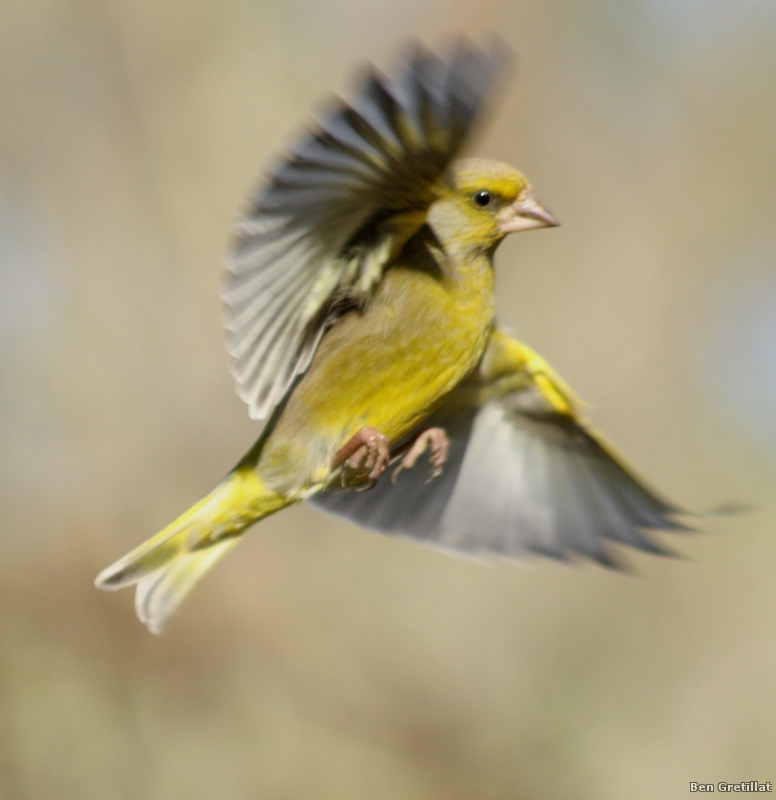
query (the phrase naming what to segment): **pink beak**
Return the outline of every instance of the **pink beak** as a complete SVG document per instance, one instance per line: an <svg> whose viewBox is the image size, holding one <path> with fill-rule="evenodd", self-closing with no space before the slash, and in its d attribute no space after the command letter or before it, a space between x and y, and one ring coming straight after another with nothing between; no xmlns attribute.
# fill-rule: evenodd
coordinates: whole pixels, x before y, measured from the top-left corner
<svg viewBox="0 0 776 800"><path fill-rule="evenodd" d="M501 234L506 234L535 228L548 227L556 227L561 223L542 205L531 191L525 191L514 204L502 210L499 216L499 226Z"/></svg>

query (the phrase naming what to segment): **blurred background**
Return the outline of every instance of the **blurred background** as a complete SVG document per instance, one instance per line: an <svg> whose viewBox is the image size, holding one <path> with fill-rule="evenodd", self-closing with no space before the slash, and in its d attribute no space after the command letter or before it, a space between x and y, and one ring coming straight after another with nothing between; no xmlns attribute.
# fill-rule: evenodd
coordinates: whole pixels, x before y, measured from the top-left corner
<svg viewBox="0 0 776 800"><path fill-rule="evenodd" d="M770 0L275 0L5 0L0 10L0 799L270 798L279 800L674 799L689 796L689 781L776 780L776 505L773 488L776 471L776 5ZM519 61L471 152L512 162L525 171L564 227L510 238L497 254L500 320L545 356L591 405L590 416L656 486L686 508L704 511L730 499L754 504L750 514L699 521L704 534L664 535L662 540L688 558L667 560L628 552L635 576L537 561L531 568L470 563L409 542L367 533L299 506L261 523L192 595L164 637L152 637L134 618L131 592L101 593L91 586L96 572L168 523L214 485L258 435L228 377L217 292L230 223L260 171L329 92L348 93L355 64L369 59L390 70L398 42L414 35L437 47L461 30L480 40L496 30L518 50Z"/></svg>

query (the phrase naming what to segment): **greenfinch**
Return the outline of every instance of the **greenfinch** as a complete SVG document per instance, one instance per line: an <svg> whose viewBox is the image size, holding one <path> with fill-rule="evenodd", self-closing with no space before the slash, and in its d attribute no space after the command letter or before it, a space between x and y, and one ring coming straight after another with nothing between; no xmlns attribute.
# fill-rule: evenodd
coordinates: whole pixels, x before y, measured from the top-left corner
<svg viewBox="0 0 776 800"><path fill-rule="evenodd" d="M503 45L484 50L462 39L443 57L415 44L394 80L369 67L351 104L336 100L272 171L238 223L223 290L228 348L238 392L254 418L265 422L257 442L216 488L168 527L100 573L95 583L106 590L136 584L136 613L152 632L159 633L193 586L254 522L306 498L319 508L375 530L410 536L460 553L511 558L534 552L562 559L581 555L614 566L607 539L652 552L663 551L643 530L681 528L670 516L679 510L654 494L580 417L574 395L541 357L494 325L493 254L508 233L558 225L520 172L504 164L482 159L457 159L506 59Z"/></svg>

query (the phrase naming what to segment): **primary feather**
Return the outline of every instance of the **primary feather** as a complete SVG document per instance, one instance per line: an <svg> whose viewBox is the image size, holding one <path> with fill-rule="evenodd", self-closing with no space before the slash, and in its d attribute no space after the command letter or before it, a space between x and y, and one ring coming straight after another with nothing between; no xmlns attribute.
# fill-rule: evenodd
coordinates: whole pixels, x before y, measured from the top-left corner
<svg viewBox="0 0 776 800"><path fill-rule="evenodd" d="M426 462L401 472L395 483L387 472L368 493L333 488L310 499L317 508L378 532L408 536L446 549L478 556L519 559L533 553L564 560L581 555L608 566L618 565L608 542L617 542L660 555L668 552L643 530L685 530L673 517L682 511L659 497L577 414L569 392L553 373L528 371L529 358L518 360L508 369L495 370L492 352L485 356L478 372L456 390L436 413L424 422L422 427L443 426L450 439L450 450L444 472L431 482ZM497 331L490 350L507 347L537 358L530 350Z"/></svg>

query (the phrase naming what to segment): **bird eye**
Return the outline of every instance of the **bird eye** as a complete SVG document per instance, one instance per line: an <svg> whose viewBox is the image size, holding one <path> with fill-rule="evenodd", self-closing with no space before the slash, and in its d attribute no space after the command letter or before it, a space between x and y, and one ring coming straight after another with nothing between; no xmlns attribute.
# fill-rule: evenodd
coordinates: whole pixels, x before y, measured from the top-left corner
<svg viewBox="0 0 776 800"><path fill-rule="evenodd" d="M486 191L477 191L473 196L473 202L480 208L486 208L492 204L493 200L493 196L490 192Z"/></svg>

